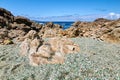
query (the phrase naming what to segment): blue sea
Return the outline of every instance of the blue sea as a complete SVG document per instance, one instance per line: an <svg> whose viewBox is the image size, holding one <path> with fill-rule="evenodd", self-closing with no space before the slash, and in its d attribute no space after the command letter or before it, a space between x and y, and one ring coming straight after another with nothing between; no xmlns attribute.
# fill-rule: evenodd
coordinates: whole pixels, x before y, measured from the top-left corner
<svg viewBox="0 0 120 80"><path fill-rule="evenodd" d="M63 29L66 29L70 27L74 22L69 22L59 21L61 22L57 21L52 22L55 24L59 24L59 25L63 26ZM45 21L37 21L38 23L43 24L48 23Z"/></svg>

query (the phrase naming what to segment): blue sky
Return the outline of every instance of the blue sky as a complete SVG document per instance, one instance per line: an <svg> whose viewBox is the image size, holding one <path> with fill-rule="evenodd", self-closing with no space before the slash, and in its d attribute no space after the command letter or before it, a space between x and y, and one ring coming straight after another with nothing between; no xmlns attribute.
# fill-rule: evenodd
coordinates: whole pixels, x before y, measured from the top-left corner
<svg viewBox="0 0 120 80"><path fill-rule="evenodd" d="M112 13L120 13L120 0L0 0L0 7L6 8L6 9L11 11L14 15L24 15L34 17L42 17L59 16L74 15L78 14L76 15L92 15L96 14L94 15L100 14L102 15Z"/></svg>

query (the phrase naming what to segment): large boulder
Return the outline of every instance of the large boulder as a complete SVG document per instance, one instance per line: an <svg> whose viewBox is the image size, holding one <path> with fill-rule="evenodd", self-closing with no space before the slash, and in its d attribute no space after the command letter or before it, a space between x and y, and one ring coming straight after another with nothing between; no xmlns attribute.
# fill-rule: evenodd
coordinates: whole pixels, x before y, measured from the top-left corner
<svg viewBox="0 0 120 80"><path fill-rule="evenodd" d="M43 64L60 64L64 63L65 55L66 54L72 53L76 53L80 51L79 46L69 39L64 37L63 38L59 37L54 37L56 38L52 38L48 40L49 41L43 43L42 38L35 38L33 39L27 38L21 43L20 48L20 55L24 56L26 55L29 59L31 65L36 66Z"/></svg>

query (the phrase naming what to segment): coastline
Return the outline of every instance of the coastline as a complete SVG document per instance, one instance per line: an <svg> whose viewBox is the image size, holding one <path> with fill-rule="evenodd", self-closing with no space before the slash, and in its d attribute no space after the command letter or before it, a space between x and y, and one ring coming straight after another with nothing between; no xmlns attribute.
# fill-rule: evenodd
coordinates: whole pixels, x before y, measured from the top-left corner
<svg viewBox="0 0 120 80"><path fill-rule="evenodd" d="M92 22L86 22L78 21L73 23L69 28L63 30L63 26L58 24L55 24L51 22L45 23L44 25L34 22L27 18L20 16L14 16L11 12L6 10L7 9L0 8L1 13L0 16L0 79L3 80L55 80L82 80L86 79L87 80L91 79L96 80L115 80L113 79L118 80L120 79L120 63L119 65L120 59L120 19L115 20L111 20L100 18ZM80 52L79 53L66 55L65 59L66 57L65 63L61 64L46 64L40 65L35 67L30 65L28 57L22 56L19 55L20 49L20 45L25 39L29 39L39 41L40 39L42 44L42 38L46 41L51 38L55 38L53 37L61 37L59 38L66 37L67 39L71 39L74 43L78 44L80 48ZM34 43L33 42L34 47L36 44ZM74 50L74 48L71 49Z"/></svg>

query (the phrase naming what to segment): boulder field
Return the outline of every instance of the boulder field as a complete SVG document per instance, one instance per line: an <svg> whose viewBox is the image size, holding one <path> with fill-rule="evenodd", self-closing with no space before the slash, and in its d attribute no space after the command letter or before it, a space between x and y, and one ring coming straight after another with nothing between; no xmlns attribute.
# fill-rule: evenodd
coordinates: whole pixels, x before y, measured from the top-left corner
<svg viewBox="0 0 120 80"><path fill-rule="evenodd" d="M66 36L68 38L85 37L97 39L104 41L106 41L112 43L120 43L120 19L116 20L109 20L101 18L94 20L96 21L90 22L86 22L78 21L74 22L70 28L63 30L61 25L55 24L51 23L53 22L49 22L43 25L35 22L27 18L20 16L15 16L9 11L5 9L1 8L0 9L0 44L10 44L17 43L19 41L24 41L25 37L29 31L33 30L37 33L39 37L44 38L61 37Z"/></svg>

